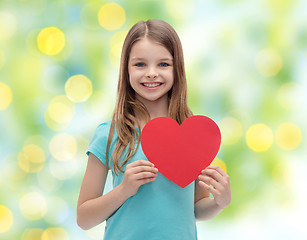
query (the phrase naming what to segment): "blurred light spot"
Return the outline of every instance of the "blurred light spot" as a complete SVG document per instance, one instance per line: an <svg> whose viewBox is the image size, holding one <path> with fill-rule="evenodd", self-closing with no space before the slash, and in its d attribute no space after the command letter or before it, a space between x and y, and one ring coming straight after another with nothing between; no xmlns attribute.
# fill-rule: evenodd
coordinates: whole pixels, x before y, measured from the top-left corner
<svg viewBox="0 0 307 240"><path fill-rule="evenodd" d="M230 23L228 23L222 28L220 33L218 34L220 35L219 37L221 44L222 45L224 49L228 49L232 48L233 44L234 44L239 33L238 34L238 29L233 25Z"/></svg>
<svg viewBox="0 0 307 240"><path fill-rule="evenodd" d="M301 90L298 85L292 82L288 83L287 83L281 86L278 91L277 96L278 103L283 107L288 110L292 110L299 106L301 101L302 101L300 92ZM304 93L302 95L304 98Z"/></svg>
<svg viewBox="0 0 307 240"><path fill-rule="evenodd" d="M115 102L116 94L115 96L114 91L108 91L108 89L114 88L110 86L106 86L103 93L100 89L99 91L94 91L90 99L90 101L85 102L83 112L84 110L84 115L90 115L92 116L99 121L99 119L102 119L112 113L114 109L113 108L113 104L107 104L102 108L100 107L101 102L106 102L104 101L111 102ZM107 82L108 85L111 82ZM98 112L97 109L101 109Z"/></svg>
<svg viewBox="0 0 307 240"><path fill-rule="evenodd" d="M49 224L55 225L59 225L65 221L68 218L69 208L68 204L62 199L58 197L52 197L54 198L48 199L48 210L44 218Z"/></svg>
<svg viewBox="0 0 307 240"><path fill-rule="evenodd" d="M48 64L42 63L44 62L40 60L40 64L45 66L43 67L38 69L40 74L39 77L41 80L41 71L44 70L53 64L57 62L61 62L68 59L71 55L73 50L73 45L69 43L71 43L71 39L67 38L64 34L65 38L65 44L62 50L56 55L52 55L55 56L57 61L52 62L48 62ZM27 34L27 35L24 40L26 43L27 53L33 56L38 56L38 52L41 53L41 51L38 46L38 37L39 31L42 29L38 29L32 28ZM55 14L59 14L61 15L65 12L59 11Z"/></svg>
<svg viewBox="0 0 307 240"><path fill-rule="evenodd" d="M57 94L62 93L63 87L63 83L69 76L67 71L61 66L56 65L53 65L43 68L43 71L41 80L42 86L45 88L43 89L47 91L50 93Z"/></svg>
<svg viewBox="0 0 307 240"><path fill-rule="evenodd" d="M84 153L85 153L87 148L89 144L89 139L81 135L77 135L79 136L76 136L77 144L77 152L76 154L83 159L84 157Z"/></svg>
<svg viewBox="0 0 307 240"><path fill-rule="evenodd" d="M8 231L9 231L13 224L13 215L10 209L3 205L0 205L0 233L4 233Z"/></svg>
<svg viewBox="0 0 307 240"><path fill-rule="evenodd" d="M291 150L295 149L301 144L302 138L302 134L301 130L298 126L293 123L289 122L287 122L279 125L276 131L276 142L279 147L285 150Z"/></svg>
<svg viewBox="0 0 307 240"><path fill-rule="evenodd" d="M243 129L241 123L236 119L232 117L225 117L219 122L219 126L221 131L221 134L222 138L221 139L223 144L228 145L234 144L237 143L242 136L243 134Z"/></svg>
<svg viewBox="0 0 307 240"><path fill-rule="evenodd" d="M280 55L274 51L270 49L264 49L257 54L255 61L256 67L260 74L266 77L270 77L276 75L281 70L282 66L282 59Z"/></svg>
<svg viewBox="0 0 307 240"><path fill-rule="evenodd" d="M66 129L69 125L69 123L66 123L60 124L52 120L48 114L47 115L47 111L45 111L44 115L44 119L47 126L51 129L55 131L61 131Z"/></svg>
<svg viewBox="0 0 307 240"><path fill-rule="evenodd" d="M248 130L246 134L246 141L249 148L256 152L262 152L266 151L270 148L273 143L273 133L272 131L267 125L263 124L256 124L251 126Z"/></svg>
<svg viewBox="0 0 307 240"><path fill-rule="evenodd" d="M4 166L1 170L1 178L5 179L6 186L8 186L14 189L18 188L24 180L27 175L27 173L21 169L18 165L18 161L16 161L18 158L18 154L13 152L8 154L3 158L1 159L5 164L5 168Z"/></svg>
<svg viewBox="0 0 307 240"><path fill-rule="evenodd" d="M70 135L65 133L61 133L56 135L51 139L49 147L50 152L54 158L60 161L64 161L72 159L75 155L77 151L77 143L74 137Z"/></svg>
<svg viewBox="0 0 307 240"><path fill-rule="evenodd" d="M48 148L49 144L49 141L45 136L41 135L36 134L38 135L33 135L28 137L24 142L24 145L27 145L34 144L42 148L45 153Z"/></svg>
<svg viewBox="0 0 307 240"><path fill-rule="evenodd" d="M38 35L37 40L38 47L42 53L46 54L47 55L54 55L58 54L62 51L65 46L65 36L63 32L59 29L56 27L51 26L46 28L42 29Z"/></svg>
<svg viewBox="0 0 307 240"><path fill-rule="evenodd" d="M119 31L115 33L114 33L110 40L110 51L109 56L111 64L115 67L119 69L121 53L122 48L124 41L125 38L128 32L129 31Z"/></svg>
<svg viewBox="0 0 307 240"><path fill-rule="evenodd" d="M62 95L55 97L51 100L47 109L44 116L45 117L45 121L48 127L54 130L62 130L69 125L75 113L75 104L70 101L66 96Z"/></svg>
<svg viewBox="0 0 307 240"><path fill-rule="evenodd" d="M193 12L195 8L195 1L193 0L183 0L179 1L173 0L167 0L166 3L166 5L167 9L171 16L177 19L180 19L189 17Z"/></svg>
<svg viewBox="0 0 307 240"><path fill-rule="evenodd" d="M12 101L12 92L10 87L4 83L2 82L0 82L0 111L3 110L4 110L9 106Z"/></svg>
<svg viewBox="0 0 307 240"><path fill-rule="evenodd" d="M9 62L12 64L8 64L8 69L13 77L12 82L14 84L19 84L20 88L14 88L14 91L18 92L21 99L26 97L26 102L33 99L38 95L39 95L40 89L39 79L41 75L41 71L44 65L42 61L36 56L29 54L25 48L23 51L18 52L14 58ZM17 103L19 104L24 104L23 99ZM20 90L22 85L22 91ZM15 67L18 66L18 68Z"/></svg>
<svg viewBox="0 0 307 240"><path fill-rule="evenodd" d="M45 197L41 194L37 192L30 192L21 197L21 198L19 202L19 206L22 213L27 219L32 220L38 220L42 218L45 214L47 210L47 206Z"/></svg>
<svg viewBox="0 0 307 240"><path fill-rule="evenodd" d="M260 181L264 170L263 171L264 166L263 165L258 158L247 153L247 151L244 151L242 155L240 156L238 160L240 163L238 167L238 171L240 175L244 180L242 186L245 189L249 191L253 191L262 185L263 181ZM247 162L246 159L250 159Z"/></svg>
<svg viewBox="0 0 307 240"><path fill-rule="evenodd" d="M210 165L220 166L218 167L222 168L227 174L227 167L224 161L223 162L220 158L216 157L215 158Z"/></svg>
<svg viewBox="0 0 307 240"><path fill-rule="evenodd" d="M101 5L101 3L97 1L89 1L83 8L81 11L80 16L82 24L88 28L89 29L94 30L98 30L100 27L97 17L99 9Z"/></svg>
<svg viewBox="0 0 307 240"><path fill-rule="evenodd" d="M48 112L52 120L56 121L54 122L63 123L70 122L74 113L74 105L69 103L68 100L64 99L65 98L59 99L61 98L56 98L54 99L53 99L48 107Z"/></svg>
<svg viewBox="0 0 307 240"><path fill-rule="evenodd" d="M9 40L17 30L17 21L15 16L9 12L1 11L0 14L0 41L3 40Z"/></svg>
<svg viewBox="0 0 307 240"><path fill-rule="evenodd" d="M61 162L53 160L54 161L50 161L49 166L51 174L57 179L61 180L65 180L71 178L75 175L79 168L78 162L73 160L68 160L64 162L63 161Z"/></svg>
<svg viewBox="0 0 307 240"><path fill-rule="evenodd" d="M49 167L47 167L45 168L37 174L37 177L39 185L46 190L52 192L50 191L54 191L58 189L62 186L62 182L57 179L52 175L50 170Z"/></svg>
<svg viewBox="0 0 307 240"><path fill-rule="evenodd" d="M26 172L31 173L38 172L44 167L45 161L45 154L43 150L38 146L34 144L30 144L25 146L24 146L22 150L18 155L18 164L21 169Z"/></svg>
<svg viewBox="0 0 307 240"><path fill-rule="evenodd" d="M265 1L265 5L266 4L269 6L273 13L283 14L290 13L293 9L292 10L293 5L295 5L297 1L289 0L285 0L281 1L277 0L267 0L269 1Z"/></svg>
<svg viewBox="0 0 307 240"><path fill-rule="evenodd" d="M75 75L69 78L66 83L65 85L65 89L67 97L72 101L77 103L86 101L91 95L92 93L92 85L91 81L85 76L80 74L79 75Z"/></svg>
<svg viewBox="0 0 307 240"><path fill-rule="evenodd" d="M4 53L2 49L0 49L0 69L4 66L5 62L5 57Z"/></svg>
<svg viewBox="0 0 307 240"><path fill-rule="evenodd" d="M104 28L108 30L115 30L119 28L124 24L126 17L124 8L119 5L120 4L114 3L108 3L103 5L100 9L98 13L98 20L100 25Z"/></svg>
<svg viewBox="0 0 307 240"><path fill-rule="evenodd" d="M35 16L40 16L45 13L47 12L46 8L47 6L46 1L49 1L47 0L19 0L18 3L18 9L22 10L21 11L21 12L25 12L29 15L26 16L37 17ZM54 13L54 15L52 16L59 18L59 13ZM57 11L60 12L62 11ZM44 12L45 10L46 12Z"/></svg>
<svg viewBox="0 0 307 240"><path fill-rule="evenodd" d="M273 169L272 173L272 177L273 181L277 186L282 187L290 187L291 185L290 173L289 172L290 165L283 162L277 164L276 165Z"/></svg>
<svg viewBox="0 0 307 240"><path fill-rule="evenodd" d="M67 232L62 228L47 228L43 233L41 240L69 240L69 236Z"/></svg>
<svg viewBox="0 0 307 240"><path fill-rule="evenodd" d="M42 236L43 232L43 229L39 228L29 228L25 230L22 235L21 240L40 240Z"/></svg>

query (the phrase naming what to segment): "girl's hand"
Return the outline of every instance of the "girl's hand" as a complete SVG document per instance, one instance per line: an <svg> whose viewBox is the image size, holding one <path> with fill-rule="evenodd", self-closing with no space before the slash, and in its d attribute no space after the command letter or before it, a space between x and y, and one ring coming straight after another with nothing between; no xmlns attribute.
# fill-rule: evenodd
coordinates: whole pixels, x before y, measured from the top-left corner
<svg viewBox="0 0 307 240"><path fill-rule="evenodd" d="M230 203L231 199L231 193L229 176L223 171L220 167L211 165L202 171L198 178L200 181L199 180L199 185L212 194L217 205L222 209L226 208ZM209 186L212 185L213 187Z"/></svg>
<svg viewBox="0 0 307 240"><path fill-rule="evenodd" d="M158 170L157 168L154 168L154 164L148 161L142 160L138 160L127 165L125 171L124 178L121 184L123 190L128 197L130 197L136 194L140 186L144 184L149 182L153 182L156 178Z"/></svg>

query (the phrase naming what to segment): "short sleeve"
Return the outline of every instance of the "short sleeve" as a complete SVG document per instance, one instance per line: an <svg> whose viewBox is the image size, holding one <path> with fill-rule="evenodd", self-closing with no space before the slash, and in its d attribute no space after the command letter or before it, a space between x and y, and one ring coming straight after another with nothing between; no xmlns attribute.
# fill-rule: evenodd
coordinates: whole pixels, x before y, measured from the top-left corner
<svg viewBox="0 0 307 240"><path fill-rule="evenodd" d="M110 127L111 126L107 123L101 123L96 129L93 137L90 142L86 151L86 153L88 156L90 152L96 156L104 165L108 168L106 161L106 151L108 138Z"/></svg>

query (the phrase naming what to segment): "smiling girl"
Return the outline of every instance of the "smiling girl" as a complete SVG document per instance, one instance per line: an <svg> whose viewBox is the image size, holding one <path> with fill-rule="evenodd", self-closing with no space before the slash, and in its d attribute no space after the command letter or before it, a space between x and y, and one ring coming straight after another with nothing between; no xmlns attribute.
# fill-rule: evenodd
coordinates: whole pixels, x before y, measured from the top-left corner
<svg viewBox="0 0 307 240"><path fill-rule="evenodd" d="M154 165L150 163L144 154L140 145L140 135L143 128L149 120L159 117L169 117L175 120L180 124L187 118L193 115L187 104L187 88L182 47L178 35L170 25L160 20L150 20L136 23L129 31L124 41L121 58L118 86L117 99L112 121L100 124L97 128L87 150L88 162L80 192L77 210L77 223L83 229L90 229L106 220L104 239L121 240L161 240L166 239L179 240L197 240L196 220L207 220L219 214L230 202L230 191L229 176L220 168L216 166L210 166L204 169L197 180L184 188L178 186L164 177ZM106 178L110 169L113 177L113 190L103 195ZM213 198L209 197L212 192Z"/></svg>

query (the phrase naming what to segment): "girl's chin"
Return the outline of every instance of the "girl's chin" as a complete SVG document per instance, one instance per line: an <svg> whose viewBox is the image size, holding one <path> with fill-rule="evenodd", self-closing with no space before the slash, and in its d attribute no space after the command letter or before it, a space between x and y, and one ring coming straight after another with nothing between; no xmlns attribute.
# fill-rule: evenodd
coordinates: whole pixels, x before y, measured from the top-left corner
<svg viewBox="0 0 307 240"><path fill-rule="evenodd" d="M154 96L147 96L142 94L142 95L137 94L137 99L144 103L147 102L152 102L161 101L162 99L162 102L164 98L167 103L168 98L168 94L167 93L162 96L158 95Z"/></svg>

